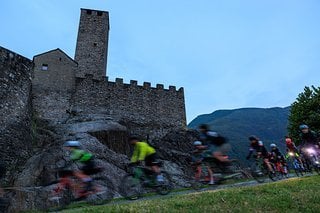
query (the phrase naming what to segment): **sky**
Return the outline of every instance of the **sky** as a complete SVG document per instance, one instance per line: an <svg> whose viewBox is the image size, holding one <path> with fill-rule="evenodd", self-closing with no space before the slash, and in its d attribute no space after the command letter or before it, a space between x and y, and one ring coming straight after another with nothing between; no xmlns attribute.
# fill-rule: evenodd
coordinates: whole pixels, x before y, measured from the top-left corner
<svg viewBox="0 0 320 213"><path fill-rule="evenodd" d="M1 22L0 45L31 59L35 55L59 48L73 58L74 56L81 8L109 11L110 24L107 75L111 81L123 77L125 84L137 79L139 85L149 81L154 88L158 83L167 88L171 85L184 88L188 124L199 114L207 114L219 109L232 109L248 107L286 107L293 103L305 86L320 86L320 0L165 0L23 0L1 1L0 24Z"/></svg>

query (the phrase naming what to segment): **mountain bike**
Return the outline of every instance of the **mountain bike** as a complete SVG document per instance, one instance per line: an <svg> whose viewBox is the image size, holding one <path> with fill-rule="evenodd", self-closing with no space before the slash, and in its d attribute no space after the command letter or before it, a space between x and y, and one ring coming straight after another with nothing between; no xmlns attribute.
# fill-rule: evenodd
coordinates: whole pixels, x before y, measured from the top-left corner
<svg viewBox="0 0 320 213"><path fill-rule="evenodd" d="M157 194L164 195L169 194L173 187L172 181L170 176L167 172L162 170L161 174L163 177L163 181L157 182L155 173L150 169L146 167L134 164L129 164L129 174L125 175L122 179L119 191L121 195L128 199L133 200L140 198L144 192L148 189L154 190ZM158 163L159 167L162 164Z"/></svg>
<svg viewBox="0 0 320 213"><path fill-rule="evenodd" d="M113 184L107 177L95 174L101 173L104 169L101 167L96 167L90 174L93 180L88 184L84 183L75 176L73 170L68 170L64 169L58 171L59 178L56 182L56 184L48 198L48 202L49 208L56 209L62 209L68 205L72 202L79 201L84 201L92 205L98 205L105 204L113 198L115 190Z"/></svg>
<svg viewBox="0 0 320 213"><path fill-rule="evenodd" d="M295 174L299 177L299 176L303 176L305 171L304 167L301 160L300 161L299 156L296 156L296 153L292 152L288 152L288 156L289 162L290 162L292 167L294 170Z"/></svg>
<svg viewBox="0 0 320 213"><path fill-rule="evenodd" d="M305 154L304 155L306 159L306 160L317 174L320 174L320 155L316 148L311 146L307 147L306 147L303 149Z"/></svg>
<svg viewBox="0 0 320 213"><path fill-rule="evenodd" d="M194 170L193 178L191 182L191 187L195 189L200 189L203 187L211 185L210 182L210 175L208 169L209 168L211 169L214 182L214 184L220 184L229 179L242 178L248 178L250 175L243 168L240 164L240 162L236 159L232 159L228 161L230 162L221 162L215 158L211 157L206 157L202 163L197 165L193 165L193 172ZM226 158L228 158L227 155Z"/></svg>
<svg viewBox="0 0 320 213"><path fill-rule="evenodd" d="M260 183L265 182L266 179L269 178L273 181L275 181L278 179L275 171L270 171L268 167L264 161L264 159L260 157L256 157L254 161L252 163L251 161L250 169L252 176L256 181ZM273 162L269 162L272 168L274 168L274 165L271 163Z"/></svg>
<svg viewBox="0 0 320 213"><path fill-rule="evenodd" d="M276 176L280 179L289 177L288 176L288 169L286 165L284 163L280 161L276 161L274 164L273 162L274 170L276 172Z"/></svg>

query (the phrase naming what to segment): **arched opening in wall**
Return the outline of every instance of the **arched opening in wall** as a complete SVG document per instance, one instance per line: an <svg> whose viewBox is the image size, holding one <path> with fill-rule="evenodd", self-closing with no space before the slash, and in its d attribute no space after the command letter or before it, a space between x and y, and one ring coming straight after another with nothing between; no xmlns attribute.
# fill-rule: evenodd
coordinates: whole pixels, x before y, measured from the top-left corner
<svg viewBox="0 0 320 213"><path fill-rule="evenodd" d="M89 134L96 138L102 143L115 152L120 154L124 154L128 156L130 156L131 152L132 152L132 148L128 142L128 133L125 131L113 130L109 130L111 131L103 131L93 132L89 132Z"/></svg>

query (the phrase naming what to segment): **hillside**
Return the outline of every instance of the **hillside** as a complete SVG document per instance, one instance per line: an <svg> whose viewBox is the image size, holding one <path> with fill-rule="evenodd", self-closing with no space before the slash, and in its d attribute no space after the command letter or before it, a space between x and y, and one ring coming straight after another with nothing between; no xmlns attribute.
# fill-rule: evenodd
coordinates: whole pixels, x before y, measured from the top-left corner
<svg viewBox="0 0 320 213"><path fill-rule="evenodd" d="M288 118L290 110L290 107L281 108L278 107L274 108L244 108L232 110L219 110L209 114L200 115L189 123L188 127L195 130L199 124L205 123L209 125L213 131L215 131L228 138L233 147L233 154L235 157L243 159L248 151L248 136L253 135L257 135L268 147L270 143L275 143L279 145L283 151L284 147L284 137L287 133Z"/></svg>

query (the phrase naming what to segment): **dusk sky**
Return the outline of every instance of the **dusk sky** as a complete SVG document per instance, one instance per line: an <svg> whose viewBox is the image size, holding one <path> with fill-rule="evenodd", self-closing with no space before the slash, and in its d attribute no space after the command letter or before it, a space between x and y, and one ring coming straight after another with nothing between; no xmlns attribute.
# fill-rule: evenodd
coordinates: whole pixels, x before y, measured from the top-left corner
<svg viewBox="0 0 320 213"><path fill-rule="evenodd" d="M184 88L188 123L198 115L210 113L219 109L231 109L247 107L259 107L264 108L289 106L305 86L320 86L320 0L177 0L31 0L10 0L1 2L0 24L1 22L0 45L31 59L36 55L53 49L60 48L74 59L74 55L80 14L80 8L85 8L109 11L110 21L110 30L107 75L112 82L118 77L124 79L125 84L132 80L138 80L138 84L142 85L144 81L149 82L155 87L158 82L167 88L171 85Z"/></svg>

